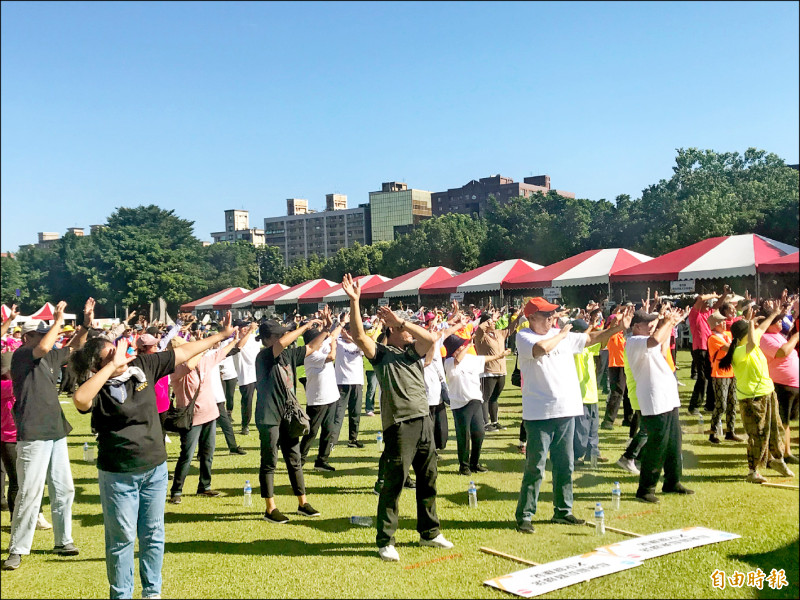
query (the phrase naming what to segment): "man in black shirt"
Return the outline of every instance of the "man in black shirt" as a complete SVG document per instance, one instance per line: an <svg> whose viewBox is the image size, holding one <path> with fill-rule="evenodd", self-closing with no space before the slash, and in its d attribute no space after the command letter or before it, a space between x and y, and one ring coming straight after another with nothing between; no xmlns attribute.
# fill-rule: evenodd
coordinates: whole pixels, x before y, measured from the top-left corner
<svg viewBox="0 0 800 600"><path fill-rule="evenodd" d="M435 504L436 496L437 460L434 444L433 426L428 407L423 374L422 358L435 341L434 334L419 326L399 318L387 307L380 307L378 313L386 326L385 343L376 343L365 332L361 321L358 317L351 321L351 336L373 366L381 388L381 412L384 446L381 462L385 465L385 480L380 492L378 507L376 540L381 558L386 561L400 561L394 545L394 534L397 528L399 496L412 465L417 476L416 494L418 521L417 525L421 545L449 549L454 546L440 533ZM350 313L360 315L360 287L347 273L341 286L350 298Z"/></svg>
<svg viewBox="0 0 800 600"><path fill-rule="evenodd" d="M66 304L63 300L57 304L54 314L54 324L49 329L44 322L28 321L23 328L23 345L13 354L11 372L15 397L14 416L17 427L17 441L19 490L13 518L8 560L2 565L7 571L20 567L21 555L29 555L46 480L48 484L55 541L54 553L64 556L74 556L80 552L72 540L71 515L74 492L66 438L72 428L67 421L59 403L56 379L61 367L73 351L84 345L94 314L94 300L89 297L84 308L84 322L68 346L60 349L52 349L63 327Z"/></svg>

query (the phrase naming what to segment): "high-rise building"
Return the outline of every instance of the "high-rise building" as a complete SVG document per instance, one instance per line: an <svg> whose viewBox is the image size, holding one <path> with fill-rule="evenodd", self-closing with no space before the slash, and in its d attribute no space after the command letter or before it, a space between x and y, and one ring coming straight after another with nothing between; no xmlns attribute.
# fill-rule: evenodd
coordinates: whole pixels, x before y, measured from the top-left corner
<svg viewBox="0 0 800 600"><path fill-rule="evenodd" d="M498 174L476 180L472 180L460 188L455 188L442 192L433 193L431 199L433 215L438 216L449 213L477 214L484 217L489 207L489 197L492 196L501 204L513 197L527 197L537 192L546 193L554 191L560 195L569 198L575 198L575 193L558 190L551 190L549 175L525 177L522 183L516 182L512 179Z"/></svg>
<svg viewBox="0 0 800 600"><path fill-rule="evenodd" d="M245 210L239 210L231 209L225 211L225 230L220 232L213 232L211 235L215 243L225 241L225 242L246 241L254 245L259 246L264 245L264 230L249 227L249 212Z"/></svg>
<svg viewBox="0 0 800 600"><path fill-rule="evenodd" d="M287 202L287 216L264 218L264 235L266 244L279 247L287 266L301 259L306 259L315 254L322 258L328 258L337 252L340 248L349 247L357 242L362 245L371 244L370 221L370 208L365 203L354 209L347 209L347 196L339 194L327 194L326 199L326 211L318 212L308 209L306 200L292 199ZM302 212L297 212L298 207Z"/></svg>
<svg viewBox="0 0 800 600"><path fill-rule="evenodd" d="M398 233L398 227L403 233L416 226L423 220L431 217L431 192L414 189L408 189L407 183L395 182L383 182L381 191L369 192L372 242L385 241L393 241Z"/></svg>

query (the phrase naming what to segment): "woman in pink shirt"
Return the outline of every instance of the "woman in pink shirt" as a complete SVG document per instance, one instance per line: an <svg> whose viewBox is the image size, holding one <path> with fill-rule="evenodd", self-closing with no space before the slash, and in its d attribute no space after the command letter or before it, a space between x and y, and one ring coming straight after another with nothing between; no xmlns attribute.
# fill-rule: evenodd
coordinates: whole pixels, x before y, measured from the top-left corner
<svg viewBox="0 0 800 600"><path fill-rule="evenodd" d="M211 489L211 471L215 446L216 420L220 415L211 379L213 367L223 361L234 347L234 339L217 351L196 356L185 363L176 367L170 378L176 398L176 407L186 407L196 395L192 430L180 434L181 450L175 469L169 502L173 504L180 504L183 485L189 470L191 461L199 441L199 453L200 473L197 491L198 495L213 497L219 496L221 492ZM173 349L186 343L182 338L176 337L171 342ZM239 332L239 339L236 345L240 347L248 338Z"/></svg>
<svg viewBox="0 0 800 600"><path fill-rule="evenodd" d="M774 320L762 336L760 342L760 347L767 359L770 377L774 384L779 406L779 412L785 431L784 441L785 445L784 462L790 464L798 464L798 458L790 452L790 419L797 419L800 391L800 360L795 349L798 343L798 333L796 329L788 340L781 334L781 318Z"/></svg>

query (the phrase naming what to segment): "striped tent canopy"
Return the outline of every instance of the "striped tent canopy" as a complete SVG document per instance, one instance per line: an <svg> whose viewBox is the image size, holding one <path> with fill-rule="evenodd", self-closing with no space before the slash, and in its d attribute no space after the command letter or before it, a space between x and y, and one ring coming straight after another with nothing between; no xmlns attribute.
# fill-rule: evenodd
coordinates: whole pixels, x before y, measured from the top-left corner
<svg viewBox="0 0 800 600"><path fill-rule="evenodd" d="M225 290L207 301L201 303L196 306L194 310L209 310L216 309L216 304L229 299L239 298L243 295L247 294L249 290L239 287L233 287Z"/></svg>
<svg viewBox="0 0 800 600"><path fill-rule="evenodd" d="M762 263L756 266L759 273L796 273L800 272L800 253L795 252Z"/></svg>
<svg viewBox="0 0 800 600"><path fill-rule="evenodd" d="M325 295L321 295L310 298L306 301L313 302L323 302L327 303L348 302L349 298L342 288L341 283L324 292ZM370 275L358 276L353 280L357 281L361 289L362 293L378 285L391 280L383 275Z"/></svg>
<svg viewBox="0 0 800 600"><path fill-rule="evenodd" d="M305 298L317 295L322 291L325 291L335 286L335 282L325 279L320 278L304 282L294 286L282 292L273 298L269 300L254 301L253 306L257 306L299 304L311 301Z"/></svg>
<svg viewBox="0 0 800 600"><path fill-rule="evenodd" d="M252 307L255 301L269 300L290 288L282 283L271 283L259 287L237 299L229 299L230 305L224 302L219 305L220 309L240 309Z"/></svg>
<svg viewBox="0 0 800 600"><path fill-rule="evenodd" d="M521 259L512 259L492 263L439 282L431 284L420 290L420 295L431 295L458 292L468 293L500 290L503 283L511 279L531 275L543 266Z"/></svg>
<svg viewBox="0 0 800 600"><path fill-rule="evenodd" d="M448 268L439 266L421 268L377 285L362 293L362 298L369 299L415 296L427 286L451 278L459 273Z"/></svg>

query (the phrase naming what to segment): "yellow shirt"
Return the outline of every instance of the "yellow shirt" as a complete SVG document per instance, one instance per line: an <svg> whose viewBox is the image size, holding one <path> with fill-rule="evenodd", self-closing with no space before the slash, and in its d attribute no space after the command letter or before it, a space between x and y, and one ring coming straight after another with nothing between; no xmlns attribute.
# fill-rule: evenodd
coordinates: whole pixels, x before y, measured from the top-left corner
<svg viewBox="0 0 800 600"><path fill-rule="evenodd" d="M598 395L594 357L598 355L600 351L600 343L585 347L582 353L573 355L575 363L584 404L594 404L598 403Z"/></svg>
<svg viewBox="0 0 800 600"><path fill-rule="evenodd" d="M755 346L749 354L746 352L747 338L744 338L734 350L732 364L736 380L738 398L753 398L768 395L774 391L774 385L769 375L768 361L759 346L761 334L758 330L756 334Z"/></svg>

